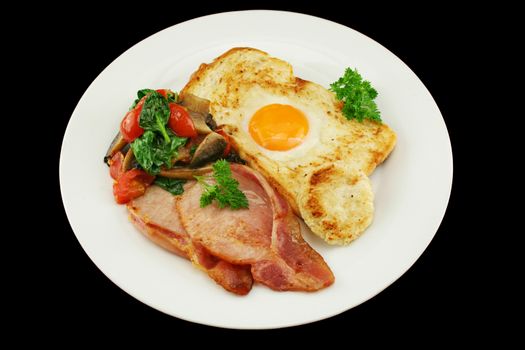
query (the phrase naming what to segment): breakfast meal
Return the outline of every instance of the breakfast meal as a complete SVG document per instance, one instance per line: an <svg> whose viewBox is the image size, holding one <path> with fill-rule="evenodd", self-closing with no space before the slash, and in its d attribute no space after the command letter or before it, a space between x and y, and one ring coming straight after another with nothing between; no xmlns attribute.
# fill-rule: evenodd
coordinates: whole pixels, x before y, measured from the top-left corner
<svg viewBox="0 0 525 350"><path fill-rule="evenodd" d="M104 159L114 180L113 191L116 202L127 206L132 223L147 237L160 246L190 261L225 289L239 295L248 294L255 281L277 291L317 291L334 283L334 276L326 262L302 237L300 220L329 244L345 245L355 239L370 225L373 215L373 193L368 175L391 153L397 136L381 119L375 100L378 92L354 70L350 69L327 89L317 84L295 77L290 64L254 48L233 48L208 64L202 64L179 94L167 89L139 91L136 99L122 120L119 132L111 144Z"/></svg>

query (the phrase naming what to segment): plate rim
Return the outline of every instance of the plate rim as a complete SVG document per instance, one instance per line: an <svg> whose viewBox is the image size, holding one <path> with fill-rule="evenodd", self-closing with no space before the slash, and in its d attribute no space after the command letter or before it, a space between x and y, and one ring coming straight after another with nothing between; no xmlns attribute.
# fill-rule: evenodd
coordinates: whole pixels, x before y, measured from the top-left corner
<svg viewBox="0 0 525 350"><path fill-rule="evenodd" d="M378 42L366 35L348 26L317 16L293 11L271 10L239 10L214 13L186 20L172 25L156 32L139 41L124 51L108 64L87 87L75 106L68 121L60 148L59 175L60 194L67 218L75 237L86 254L95 265L109 280L135 299L165 314L190 322L216 327L234 329L271 329L289 327L312 323L327 319L343 313L373 298L390 286L402 276L416 263L426 250L438 232L448 209L454 178L454 172L453 151L447 124L439 107L431 93L415 72L402 60L394 53ZM447 185L446 203L444 203L443 209L439 214L438 226L432 229L433 233L423 249L418 253L414 260L408 263L405 269L401 270L386 284L374 294L362 297L346 308L336 312L311 318L302 322L286 322L272 326L234 326L223 324L208 323L183 315L176 315L165 311L158 305L136 295L134 290L126 289L106 272L102 268L83 243L75 231L71 218L71 210L65 202L63 173L64 163L64 150L68 136L71 132L71 127L74 116L86 95L103 75L106 70L130 51L153 37L170 30L174 27L188 23L226 15L241 15L253 13L279 13L284 15L306 17L313 20L339 26L341 30L350 30L374 44L379 46L393 56L413 74L430 98L437 110L446 135L448 149L447 153L449 172L446 179Z"/></svg>

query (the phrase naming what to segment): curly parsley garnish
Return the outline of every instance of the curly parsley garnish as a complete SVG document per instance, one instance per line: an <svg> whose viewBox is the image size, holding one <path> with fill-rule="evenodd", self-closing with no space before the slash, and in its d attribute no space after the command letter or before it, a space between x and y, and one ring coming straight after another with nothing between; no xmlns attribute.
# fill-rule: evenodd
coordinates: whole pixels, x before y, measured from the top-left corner
<svg viewBox="0 0 525 350"><path fill-rule="evenodd" d="M330 85L332 91L335 92L337 98L345 103L344 104L342 111L344 115L348 120L355 119L361 123L365 118L377 122L381 122L380 113L374 100L378 94L376 90L371 86L370 82L363 79L356 69L354 70L347 68L343 76L338 80Z"/></svg>
<svg viewBox="0 0 525 350"><path fill-rule="evenodd" d="M215 200L220 209L228 206L232 209L248 208L248 200L244 193L240 190L238 181L233 178L229 163L226 160L222 159L217 161L213 164L213 176L194 176L203 187L204 191L200 199L200 207L203 208L210 204ZM211 178L215 179L216 184L212 184L205 182Z"/></svg>

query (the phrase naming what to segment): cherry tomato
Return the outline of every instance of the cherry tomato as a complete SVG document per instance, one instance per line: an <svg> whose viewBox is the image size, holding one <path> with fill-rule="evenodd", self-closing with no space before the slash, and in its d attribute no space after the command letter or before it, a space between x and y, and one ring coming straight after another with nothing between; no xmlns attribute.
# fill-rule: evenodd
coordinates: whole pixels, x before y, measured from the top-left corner
<svg viewBox="0 0 525 350"><path fill-rule="evenodd" d="M143 195L148 187L153 181L155 177L148 174L145 171L137 169L132 169L120 175L118 179L113 186L113 192L115 199L118 204L124 204L128 202L133 199Z"/></svg>
<svg viewBox="0 0 525 350"><path fill-rule="evenodd" d="M168 93L171 91L168 89L157 89L156 91L163 96L163 97L168 98Z"/></svg>
<svg viewBox="0 0 525 350"><path fill-rule="evenodd" d="M120 130L125 140L129 143L136 139L144 133L144 129L140 127L139 123L139 119L145 100L146 96L144 96L134 108L127 113L121 123Z"/></svg>
<svg viewBox="0 0 525 350"><path fill-rule="evenodd" d="M124 158L124 156L122 152L118 152L113 155L113 156L109 162L110 166L110 174L112 178L116 180L119 178L123 171L122 167Z"/></svg>
<svg viewBox="0 0 525 350"><path fill-rule="evenodd" d="M170 111L170 116L168 124L173 131L179 136L184 137L196 137L197 133L195 127L191 118L187 110L183 107L179 105L174 103L169 103Z"/></svg>
<svg viewBox="0 0 525 350"><path fill-rule="evenodd" d="M162 95L162 96L168 100L168 102L174 102L172 101L174 100L170 101L170 94L173 100L174 98L175 100L176 94L170 89L159 89L155 91L157 92Z"/></svg>
<svg viewBox="0 0 525 350"><path fill-rule="evenodd" d="M227 156L229 153L231 149L231 144L230 140L229 135L222 130L223 129L219 129L214 132L216 132L225 138L227 145L223 153L223 157Z"/></svg>

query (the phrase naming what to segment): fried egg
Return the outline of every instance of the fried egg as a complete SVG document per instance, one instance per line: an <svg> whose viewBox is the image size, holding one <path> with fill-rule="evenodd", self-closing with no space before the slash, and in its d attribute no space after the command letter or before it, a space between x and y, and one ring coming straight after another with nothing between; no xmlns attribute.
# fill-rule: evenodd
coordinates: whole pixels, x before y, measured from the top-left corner
<svg viewBox="0 0 525 350"><path fill-rule="evenodd" d="M359 236L372 221L374 209L372 188L368 175L392 152L396 139L395 134L387 125L369 121L359 122L346 119L342 113L342 104L331 91L317 84L295 77L290 64L259 50L250 48L234 48L215 59L212 63L201 65L181 92L181 96L188 93L210 100L210 110L216 121L230 135L234 146L249 165L259 171L290 204L295 213L303 218L308 227L330 244L347 244Z"/></svg>
<svg viewBox="0 0 525 350"><path fill-rule="evenodd" d="M238 109L242 120L240 124L242 129L240 137L261 155L279 162L289 161L303 157L319 143L319 138L322 115L315 109L282 96L275 95L255 89L246 98L245 103Z"/></svg>

